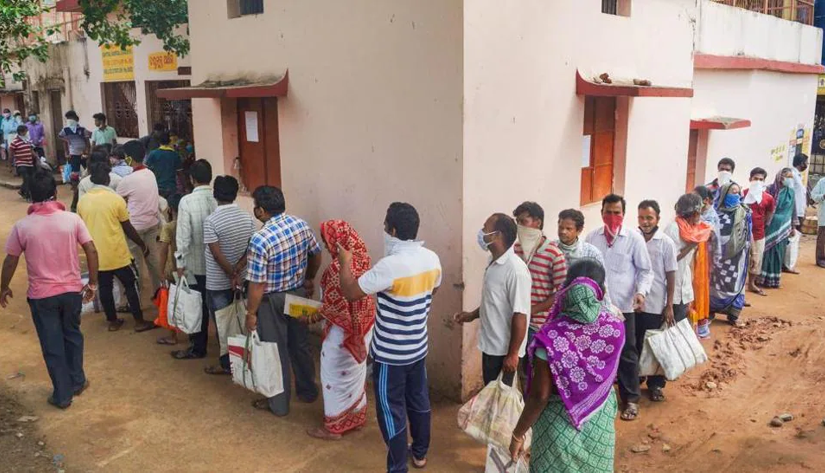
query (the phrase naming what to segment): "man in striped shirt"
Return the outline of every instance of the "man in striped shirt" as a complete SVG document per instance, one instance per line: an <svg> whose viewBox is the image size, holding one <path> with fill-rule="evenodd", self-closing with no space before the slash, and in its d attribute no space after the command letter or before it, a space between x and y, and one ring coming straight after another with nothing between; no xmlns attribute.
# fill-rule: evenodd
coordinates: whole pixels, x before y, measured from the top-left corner
<svg viewBox="0 0 825 473"><path fill-rule="evenodd" d="M17 134L8 147L12 157L12 161L16 167L17 173L23 180L19 195L30 202L30 196L29 189L32 176L35 170L35 157L32 143L27 139L28 129L24 124L17 127Z"/></svg>
<svg viewBox="0 0 825 473"><path fill-rule="evenodd" d="M407 472L408 451L407 438L407 424L409 420L412 445L410 450L414 467L419 468L426 466L430 440L431 414L426 368L428 345L427 321L433 296L441 284L442 272L439 258L435 253L423 247L423 242L416 241L420 219L414 207L405 203L393 203L388 209L384 224L385 256L375 266L356 281L351 270L351 254L339 247L340 275L342 292L351 302L377 293L378 308L370 351L374 361L373 378L377 404L379 426L388 449L387 468L388 472Z"/></svg>

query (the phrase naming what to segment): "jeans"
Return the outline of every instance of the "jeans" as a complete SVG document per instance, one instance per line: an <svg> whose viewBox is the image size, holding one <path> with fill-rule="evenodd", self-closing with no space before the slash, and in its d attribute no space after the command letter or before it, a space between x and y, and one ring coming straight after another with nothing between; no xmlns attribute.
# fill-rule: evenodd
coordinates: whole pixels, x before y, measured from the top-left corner
<svg viewBox="0 0 825 473"><path fill-rule="evenodd" d="M207 352L209 317L209 313L206 286L206 276L195 275L197 284L190 287L200 293L202 298L202 322L201 329L198 333L190 335L190 352L200 357L206 356Z"/></svg>
<svg viewBox="0 0 825 473"><path fill-rule="evenodd" d="M407 425L409 420L410 433L412 440L412 455L419 460L425 459L429 449L431 430L431 414L425 358L412 364L399 366L375 362L373 368L373 381L376 400L376 407L379 426L384 440L388 447L387 464L387 471L391 473L406 473L408 469Z"/></svg>
<svg viewBox="0 0 825 473"><path fill-rule="evenodd" d="M160 266L160 258L157 241L159 234L159 225L148 229L138 230L137 232L149 250L149 256L145 258L139 246L130 239L127 239L128 246L137 267L139 267L140 261L144 261L148 269L152 285L152 293L156 292L161 286L162 280L162 272ZM138 277L138 287L141 285L140 277Z"/></svg>
<svg viewBox="0 0 825 473"><path fill-rule="evenodd" d="M638 365L639 355L636 345L636 312L623 313L625 320L624 322L626 338L624 346L621 353L618 370L619 391L621 400L626 403L638 403L641 396Z"/></svg>
<svg viewBox="0 0 825 473"><path fill-rule="evenodd" d="M210 315L210 318L215 322L217 328L216 312L229 306L234 302L234 292L231 288L226 290L206 290L207 295L206 300ZM228 353L220 356L219 361L222 368L229 370L230 368L229 356Z"/></svg>
<svg viewBox="0 0 825 473"><path fill-rule="evenodd" d="M85 385L86 379L83 369L83 356L84 340L80 327L80 317L82 306L82 299L80 293L65 293L42 299L29 299L33 320L37 332L47 369L53 385L53 399L56 405L64 406L71 403L74 393Z"/></svg>
<svg viewBox="0 0 825 473"><path fill-rule="evenodd" d="M137 273L133 262L132 264L115 270L99 271L99 277L100 301L105 313L107 321L112 322L117 321L117 312L115 304L113 292L114 280L116 278L120 281L124 288L131 313L132 313L136 322L141 322L144 320L142 312L137 283Z"/></svg>
<svg viewBox="0 0 825 473"><path fill-rule="evenodd" d="M506 356L499 356L489 355L482 353L482 371L484 384L485 386L491 382L498 379L499 374L501 374ZM515 372L511 373L506 373L502 376L502 380L507 386L512 386L515 376ZM520 359L520 365L523 360L524 359Z"/></svg>
<svg viewBox="0 0 825 473"><path fill-rule="evenodd" d="M644 346L644 341L647 330L656 330L661 328L664 322L664 318L662 314L639 313L636 316L636 335L635 340L637 353L641 354ZM664 389L666 385L666 378L663 376L648 376L646 382L648 389L660 388ZM676 323L687 318L688 310L688 304L674 304L674 319Z"/></svg>

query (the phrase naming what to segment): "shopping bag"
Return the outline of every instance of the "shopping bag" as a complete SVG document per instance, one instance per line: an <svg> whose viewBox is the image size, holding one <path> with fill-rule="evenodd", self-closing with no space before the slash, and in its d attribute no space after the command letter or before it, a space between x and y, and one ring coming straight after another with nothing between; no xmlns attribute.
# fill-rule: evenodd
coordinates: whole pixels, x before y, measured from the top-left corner
<svg viewBox="0 0 825 473"><path fill-rule="evenodd" d="M639 360L639 376L663 376L664 372L661 367L652 350L649 341L650 337L661 332L661 330L655 330L651 329L646 331L644 345Z"/></svg>
<svg viewBox="0 0 825 473"><path fill-rule="evenodd" d="M170 326L178 329L187 334L194 334L200 332L203 323L202 306L202 297L200 293L190 288L186 277L179 279L179 284L172 284L169 290L167 315L168 323Z"/></svg>
<svg viewBox="0 0 825 473"><path fill-rule="evenodd" d="M165 287L161 287L157 292L152 302L158 309L158 316L154 322L156 326L168 329L176 329L168 324L168 309L169 289Z"/></svg>
<svg viewBox="0 0 825 473"><path fill-rule="evenodd" d="M68 162L60 167L61 174L63 183L66 184L70 182L71 168L71 166Z"/></svg>
<svg viewBox="0 0 825 473"><path fill-rule="evenodd" d="M281 366L277 343L261 341L256 331L254 331L248 335L237 335L228 337L227 341L231 370L234 383L242 386L249 390L260 394L268 398L274 397L284 392Z"/></svg>
<svg viewBox="0 0 825 473"><path fill-rule="evenodd" d="M795 236L789 237L788 243L785 250L784 259L784 267L791 269L795 269L798 261L799 251L799 244L801 237L801 232L795 232Z"/></svg>
<svg viewBox="0 0 825 473"><path fill-rule="evenodd" d="M507 386L502 380L502 373L497 380L490 383L460 409L457 418L459 427L471 437L484 444L490 444L505 449L509 449L512 434L524 407L523 395L518 388L516 379L513 386ZM524 448L529 449L531 442L531 430L525 436Z"/></svg>
<svg viewBox="0 0 825 473"><path fill-rule="evenodd" d="M228 306L215 312L215 317L216 327L219 343L221 356L226 355L228 351L227 339L232 336L239 335L246 335L245 324L246 305L243 299L240 295L236 295L234 301Z"/></svg>
<svg viewBox="0 0 825 473"><path fill-rule="evenodd" d="M660 365L665 377L671 381L677 379L683 374L694 367L707 361L707 356L701 344L687 319L683 319L672 327L651 331L655 333L645 337L645 341Z"/></svg>
<svg viewBox="0 0 825 473"><path fill-rule="evenodd" d="M484 473L528 473L529 469L529 464L524 455L514 462L510 454L509 449L502 449L492 445L488 445L485 468Z"/></svg>

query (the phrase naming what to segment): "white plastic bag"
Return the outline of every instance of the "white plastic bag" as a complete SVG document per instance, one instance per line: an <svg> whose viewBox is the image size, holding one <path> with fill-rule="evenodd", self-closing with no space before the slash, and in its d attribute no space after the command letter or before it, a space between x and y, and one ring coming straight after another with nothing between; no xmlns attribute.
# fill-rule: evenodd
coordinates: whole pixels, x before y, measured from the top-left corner
<svg viewBox="0 0 825 473"><path fill-rule="evenodd" d="M649 338L654 335L662 332L662 330L653 330L647 330L645 334L645 339L642 351L639 358L639 376L663 376L664 373L650 346Z"/></svg>
<svg viewBox="0 0 825 473"><path fill-rule="evenodd" d="M216 327L219 343L221 356L226 355L228 351L227 339L232 336L241 335L246 335L244 319L245 321L246 306L242 297L235 297L234 301L228 306L215 312L215 317Z"/></svg>
<svg viewBox="0 0 825 473"><path fill-rule="evenodd" d="M784 266L790 269L795 269L798 261L799 251L799 246L801 238L801 232L797 231L793 237L789 237L788 243L786 247L784 258Z"/></svg>
<svg viewBox="0 0 825 473"><path fill-rule="evenodd" d="M524 408L524 401L515 379L512 387L506 385L502 380L501 373L497 380L490 383L460 409L457 418L459 427L466 433L483 444L491 444L505 450L509 449L513 431ZM531 442L531 431L528 431L525 437L524 448L529 450Z"/></svg>
<svg viewBox="0 0 825 473"><path fill-rule="evenodd" d="M202 304L202 298L201 293L190 288L186 277L180 279L179 284L172 284L169 291L168 312L168 321L170 326L175 327L187 334L194 334L200 332L203 323Z"/></svg>
<svg viewBox="0 0 825 473"><path fill-rule="evenodd" d="M284 392L281 366L277 343L261 341L255 330L250 335L238 335L227 338L231 370L234 383L243 386L250 391L258 393L268 398L276 396Z"/></svg>
<svg viewBox="0 0 825 473"><path fill-rule="evenodd" d="M684 319L672 327L660 330L654 330L652 335L646 336L645 349L649 348L659 363L666 378L671 381L677 379L683 374L694 367L707 361L707 356L688 320Z"/></svg>
<svg viewBox="0 0 825 473"><path fill-rule="evenodd" d="M520 457L516 462L513 462L508 449L502 449L489 444L487 451L486 462L484 473L528 473L529 469L529 464L524 456Z"/></svg>

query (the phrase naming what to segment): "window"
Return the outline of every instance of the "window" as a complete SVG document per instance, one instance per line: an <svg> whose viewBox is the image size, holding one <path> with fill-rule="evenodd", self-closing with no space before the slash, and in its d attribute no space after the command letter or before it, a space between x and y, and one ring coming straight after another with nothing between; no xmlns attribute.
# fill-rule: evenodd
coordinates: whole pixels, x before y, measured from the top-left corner
<svg viewBox="0 0 825 473"><path fill-rule="evenodd" d="M602 0L602 13L612 15L630 17L630 0Z"/></svg>
<svg viewBox="0 0 825 473"><path fill-rule="evenodd" d="M164 123L169 131L173 131L179 137L189 142L193 140L192 108L190 99L182 100L169 100L157 97L157 91L162 89L186 87L190 85L190 80L177 80L175 81L146 81L146 95L148 124L150 128L157 123Z"/></svg>
<svg viewBox="0 0 825 473"><path fill-rule="evenodd" d="M110 82L101 84L101 88L103 99L104 112L107 118L108 125L114 127L119 137L139 138L137 111L136 113L136 88L134 80L128 82Z"/></svg>
<svg viewBox="0 0 825 473"><path fill-rule="evenodd" d="M599 97L585 96L585 113L583 131L583 136L580 202L584 205L599 201L606 195L612 192L614 173L614 148L616 132L616 97Z"/></svg>
<svg viewBox="0 0 825 473"><path fill-rule="evenodd" d="M263 0L227 0L227 9L229 18L236 18L242 16L263 14Z"/></svg>

